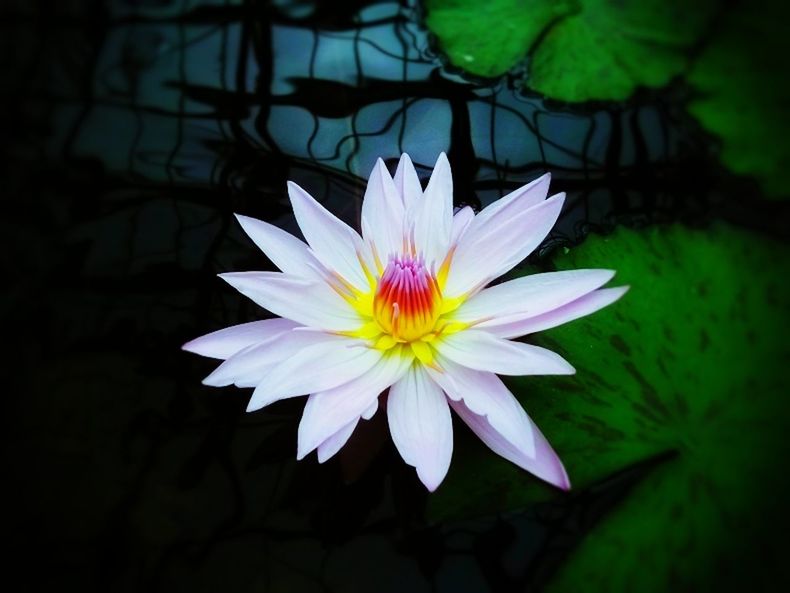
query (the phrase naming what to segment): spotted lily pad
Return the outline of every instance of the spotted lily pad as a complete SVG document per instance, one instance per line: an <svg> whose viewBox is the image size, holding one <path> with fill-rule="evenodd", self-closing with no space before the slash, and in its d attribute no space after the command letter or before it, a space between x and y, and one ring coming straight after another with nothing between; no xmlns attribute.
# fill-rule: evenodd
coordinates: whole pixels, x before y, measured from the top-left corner
<svg viewBox="0 0 790 593"><path fill-rule="evenodd" d="M474 75L491 77L504 73L530 53L526 86L551 98L572 102L592 100L623 100L639 86L660 87L687 67L688 52L708 25L715 6L713 0L689 3L678 0L580 0L556 3L551 0L493 0L482 4L471 0L427 0L426 24L435 34L452 63Z"/></svg>
<svg viewBox="0 0 790 593"><path fill-rule="evenodd" d="M786 140L790 130L790 85L783 74L790 49L790 40L786 31L790 11L786 3L764 2L758 6L748 3L726 12L712 39L695 62L687 78L698 93L688 108L701 124L720 138L722 143L721 159L735 173L755 175L769 197L790 197L790 189L786 181L786 172L790 164L790 145Z"/></svg>
<svg viewBox="0 0 790 593"><path fill-rule="evenodd" d="M536 336L535 342L555 349L575 365L578 374L571 377L524 377L509 384L564 461L575 489L583 489L625 467L666 451L678 454L651 471L585 539L553 581L556 591L574 590L573 583L585 582L585 590L620 591L708 590L714 582L749 590L776 570L768 535L787 513L778 510L789 485L782 467L787 453L786 369L790 363L790 348L782 332L790 319L790 290L781 273L789 254L787 246L721 225L704 231L671 226L639 232L623 229L608 237L590 237L583 245L556 259L557 268L609 267L618 270L617 279L633 287L619 303L593 315ZM465 516L517 507L560 495L477 445L471 451L460 448L445 485L431 499L433 518ZM758 571L747 563L757 558L766 564Z"/></svg>

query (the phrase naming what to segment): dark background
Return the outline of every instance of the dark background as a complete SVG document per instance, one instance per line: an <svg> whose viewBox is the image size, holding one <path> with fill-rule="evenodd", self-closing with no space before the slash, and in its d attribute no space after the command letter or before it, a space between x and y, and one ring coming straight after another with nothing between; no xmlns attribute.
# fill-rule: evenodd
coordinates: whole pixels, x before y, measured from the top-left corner
<svg viewBox="0 0 790 593"><path fill-rule="evenodd" d="M659 89L639 88L629 100L562 104L522 91L517 73L487 81L465 76L448 64L424 26L420 7L392 2L78 2L4 2L2 32L3 295L2 307L7 369L3 411L5 518L10 579L22 579L12 590L195 591L524 591L544 585L571 550L660 458L648 460L551 503L438 523L425 516L428 495L393 449L381 414L362 426L342 456L326 464L294 460L301 401L281 402L258 414L244 415L247 394L236 389L212 390L199 384L213 364L180 351L181 344L197 335L263 314L215 278L219 271L269 268L231 218L237 211L296 230L285 197L285 180L294 179L348 221L354 221L369 170L378 155L393 165L403 150L410 152L424 180L439 150L447 150L453 167L457 203L479 207L548 169L554 174L553 191L569 191L569 204L558 226L531 262L541 267L547 254L621 225L637 229L677 221L696 228L721 220L784 242L790 217L786 201L767 199L753 177L731 173L719 160L716 139L682 109L693 92L680 80ZM786 546L784 534L772 532L770 545ZM456 422L456 440L474 439ZM777 457L777 472L785 471L786 459Z"/></svg>

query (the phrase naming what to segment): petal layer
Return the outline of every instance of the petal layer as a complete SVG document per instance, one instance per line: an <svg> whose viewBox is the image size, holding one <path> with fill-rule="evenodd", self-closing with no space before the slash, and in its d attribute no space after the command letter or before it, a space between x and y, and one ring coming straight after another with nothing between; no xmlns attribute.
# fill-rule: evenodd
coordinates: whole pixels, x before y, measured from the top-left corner
<svg viewBox="0 0 790 593"><path fill-rule="evenodd" d="M453 444L452 423L447 400L442 390L427 374L421 365L413 365L404 377L391 388L387 402L387 412L390 430L394 444L406 463L415 467L419 478L429 491L434 491L446 476L452 456Z"/></svg>
<svg viewBox="0 0 790 593"><path fill-rule="evenodd" d="M487 327L487 331L499 337L506 338L514 338L555 327L595 312L615 302L627 292L628 286L611 288L599 289L551 311L535 316L494 326Z"/></svg>
<svg viewBox="0 0 790 593"><path fill-rule="evenodd" d="M475 217L461 237L454 254L445 289L447 296L454 297L464 295L474 291L508 271L530 254L542 242L556 222L564 202L564 194L558 194L533 206L526 194L519 199L515 199L489 216L484 216L485 210Z"/></svg>
<svg viewBox="0 0 790 593"><path fill-rule="evenodd" d="M362 251L362 241L359 235L350 227L332 214L297 184L288 181L288 191L296 218L300 228L317 259L330 269L358 288L365 289L368 284L360 262L360 255Z"/></svg>
<svg viewBox="0 0 790 593"><path fill-rule="evenodd" d="M521 455L519 451L512 448L510 442L502 438L501 434L495 429L491 425L484 416L473 413L464 402L450 400L450 405L459 416L482 441L496 453L512 462L547 482L564 490L569 490L571 486L567 473L561 461L546 439L534 423L530 420L535 443L535 456L532 458Z"/></svg>
<svg viewBox="0 0 790 593"><path fill-rule="evenodd" d="M444 368L443 372L430 368L426 369L434 381L440 385L450 399L456 401L463 401L468 409L478 415L484 417L498 436L499 440L503 441L502 445L509 453L508 459L514 458L520 460L520 466L528 459L535 460L535 443L531 422L520 404L503 383L495 374L473 370L442 359L439 364Z"/></svg>
<svg viewBox="0 0 790 593"><path fill-rule="evenodd" d="M472 369L506 375L534 375L573 374L575 371L572 366L559 355L549 350L537 346L501 339L483 330L465 330L448 336L434 342L436 348L441 355L458 364Z"/></svg>
<svg viewBox="0 0 790 593"><path fill-rule="evenodd" d="M257 304L277 315L311 327L331 331L343 331L357 329L361 323L359 317L348 304L324 282L311 282L276 272L232 272L218 275L224 280Z"/></svg>
<svg viewBox="0 0 790 593"><path fill-rule="evenodd" d="M245 232L262 252L283 272L292 276L314 280L318 280L322 277L319 272L321 266L306 244L289 233L275 226L260 220L237 214L236 217Z"/></svg>
<svg viewBox="0 0 790 593"><path fill-rule="evenodd" d="M297 458L301 459L317 447L325 440L348 424L361 416L377 399L379 394L401 378L410 366L413 359L410 349L402 349L402 353L393 353L383 356L376 365L363 375L354 380L332 389L313 394L308 398L298 430L298 451Z"/></svg>
<svg viewBox="0 0 790 593"><path fill-rule="evenodd" d="M457 211L453 217L450 242L453 246L459 241L461 236L465 231L474 218L475 215L473 210L470 206L466 206Z"/></svg>
<svg viewBox="0 0 790 593"><path fill-rule="evenodd" d="M516 321L529 317L533 317L562 306L598 288L607 282L614 276L614 272L609 270L572 270L528 275L484 289L463 303L453 314L453 320L465 322L480 322L475 325L481 328Z"/></svg>
<svg viewBox="0 0 790 593"><path fill-rule="evenodd" d="M233 384L239 387L256 387L272 370L274 366L304 349L318 343L331 342L342 348L348 338L322 332L300 331L289 331L248 347L230 357L203 380L203 384L218 387Z"/></svg>
<svg viewBox="0 0 790 593"><path fill-rule="evenodd" d="M419 178L410 157L404 152L401 157L394 176L394 183L401 196L404 205L407 210L422 196L422 189Z"/></svg>
<svg viewBox="0 0 790 593"><path fill-rule="evenodd" d="M367 372L382 358L382 352L362 345L357 340L345 339L345 343L329 342L321 342L304 348L276 366L255 389L246 411L257 410L278 400L328 390L353 380Z"/></svg>
<svg viewBox="0 0 790 593"><path fill-rule="evenodd" d="M350 422L338 431L332 435L320 444L317 449L317 455L319 463L323 463L336 454L346 443L353 433L360 419L357 419Z"/></svg>
<svg viewBox="0 0 790 593"><path fill-rule="evenodd" d="M191 340L182 346L183 350L207 357L224 360L229 358L249 346L266 341L290 331L299 325L293 321L280 318L275 318L236 325L221 329Z"/></svg>
<svg viewBox="0 0 790 593"><path fill-rule="evenodd" d="M403 248L404 207L403 202L383 161L379 157L370 176L363 200L361 217L363 236L365 240L373 245L380 260L386 265L389 256L399 253Z"/></svg>
<svg viewBox="0 0 790 593"><path fill-rule="evenodd" d="M421 198L415 201L407 215L407 224L413 231L413 236L418 252L422 253L428 266L434 265L438 268L446 256L450 243L453 212L452 191L452 177L449 163L445 153L441 153L438 159L428 184Z"/></svg>

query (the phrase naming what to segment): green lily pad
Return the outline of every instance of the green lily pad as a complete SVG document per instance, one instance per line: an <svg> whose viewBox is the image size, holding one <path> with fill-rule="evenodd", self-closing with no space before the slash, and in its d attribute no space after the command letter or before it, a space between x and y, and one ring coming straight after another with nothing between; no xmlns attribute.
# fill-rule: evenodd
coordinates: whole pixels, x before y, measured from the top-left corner
<svg viewBox="0 0 790 593"><path fill-rule="evenodd" d="M786 140L790 131L790 86L785 75L787 56L790 52L790 40L786 31L790 11L786 3L765 2L758 5L746 4L726 12L713 38L695 62L687 77L700 95L688 105L691 112L705 128L720 137L722 144L721 159L735 173L754 175L760 182L768 197L790 197L790 189L786 180L786 172L790 166L790 145Z"/></svg>
<svg viewBox="0 0 790 593"><path fill-rule="evenodd" d="M522 0L497 0L481 3L468 0L426 0L426 25L437 37L443 50L453 64L476 76L494 77L504 73L525 57L531 45L551 22L558 17L568 13L572 6L571 2L537 2L527 3Z"/></svg>
<svg viewBox="0 0 790 593"><path fill-rule="evenodd" d="M453 64L474 75L490 77L506 72L529 53L531 58L526 84L530 88L551 98L572 102L592 100L623 100L639 86L661 87L687 67L687 54L709 23L715 4L713 0L689 3L678 0L579 0L556 3L551 0L492 0L483 4L470 0L427 0L426 24L436 35L443 50Z"/></svg>
<svg viewBox="0 0 790 593"><path fill-rule="evenodd" d="M592 531L554 579L555 591L575 590L573 583L585 582L585 590L620 591L708 590L713 581L744 585L741 590L759 590L738 579L767 578L774 564L766 535L787 513L778 511L788 486L782 466L787 451L786 370L790 364L790 348L782 331L790 325L790 289L781 272L790 254L786 245L722 225L704 231L669 226L637 232L622 228L609 237L589 237L583 245L556 259L557 268L607 267L618 270L617 280L633 287L621 301L591 316L540 334L535 341L564 355L578 370L574 377L525 377L509 383L563 460L575 488L584 488L627 466L668 450L678 454L651 471L623 502ZM447 481L430 500L432 518L458 517L521 507L549 497L562 496L507 462L499 461L481 445L468 444L457 451ZM751 575L744 561L759 558L763 554L760 574Z"/></svg>

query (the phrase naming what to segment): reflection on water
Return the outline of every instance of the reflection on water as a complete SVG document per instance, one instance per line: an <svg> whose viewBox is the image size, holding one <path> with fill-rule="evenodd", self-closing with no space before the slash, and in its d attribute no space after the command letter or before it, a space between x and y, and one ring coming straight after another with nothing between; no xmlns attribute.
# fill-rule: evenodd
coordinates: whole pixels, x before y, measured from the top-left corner
<svg viewBox="0 0 790 593"><path fill-rule="evenodd" d="M392 164L406 151L426 175L440 150L448 151L455 175L456 203L480 206L548 170L554 175L552 190L570 192L566 212L544 249L580 241L590 229L674 219L701 220L714 211L752 225L750 217L722 205L721 171L709 158L710 139L682 113L683 88L640 94L628 104L565 106L522 93L517 74L492 82L468 80L444 65L421 22L420 7L409 1L274 2L202 0L63 2L43 20L24 2L15 7L21 55L29 56L21 131L19 163L34 154L52 166L37 189L53 198L45 208L58 237L33 227L39 246L67 248L19 258L37 258L35 286L46 287L49 300L23 304L47 322L48 364L33 387L41 395L56 386L64 395L42 411L33 400L19 403L22 421L13 434L32 460L66 454L59 478L70 487L55 494L30 466L15 468L35 497L19 505L37 523L25 525L29 537L51 543L63 583L114 590L415 591L510 591L544 581L572 546L645 467L539 511L445 525L427 525L423 518L425 494L382 437L381 414L363 433L354 458L338 464L294 463L298 402L283 402L265 413L244 416L244 394L208 392L198 385L210 365L178 355L183 339L260 315L214 279L216 271L266 267L232 221L233 211L256 216L296 230L286 206L285 181L292 178L348 221L355 218L367 175L379 155Z"/></svg>

